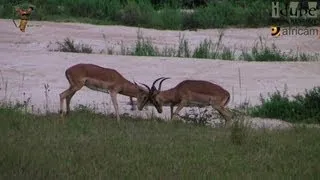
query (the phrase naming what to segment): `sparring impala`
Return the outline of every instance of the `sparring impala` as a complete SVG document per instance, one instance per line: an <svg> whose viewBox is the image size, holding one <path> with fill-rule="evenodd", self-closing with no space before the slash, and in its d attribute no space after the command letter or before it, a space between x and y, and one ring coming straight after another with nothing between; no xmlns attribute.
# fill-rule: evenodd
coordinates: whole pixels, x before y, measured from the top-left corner
<svg viewBox="0 0 320 180"><path fill-rule="evenodd" d="M160 77L154 81L151 88L145 84L141 84L149 90L149 93L144 95L149 98L142 97L138 109L141 109L149 102L154 105L158 112L158 113L162 113L162 105L170 105L171 120L175 116L179 114L183 107L194 106L202 107L207 106L211 106L219 112L226 121L225 126L229 126L231 122L231 115L225 107L228 103L230 99L230 93L226 90L220 86L207 81L199 80L185 80L181 82L174 87L167 90L161 91L161 86L164 80L169 79L169 78ZM158 89L155 87L155 83L160 80L161 78ZM173 112L173 106L177 106L176 110Z"/></svg>
<svg viewBox="0 0 320 180"><path fill-rule="evenodd" d="M135 109L132 98L134 97L137 98L137 106L142 106L138 104L142 101L141 98L145 98L144 94L148 93L146 89L144 89L136 84L135 82L133 83L123 77L120 73L113 69L105 68L92 64L77 64L70 67L65 71L65 75L70 85L68 89L60 93L60 112L62 117L64 116L63 109L63 102L66 98L66 114L68 114L70 110L70 103L71 99L78 90L85 86L93 90L102 92L109 93L115 110L116 117L118 122L120 121L119 111L117 99L117 94L121 94L130 97L131 110Z"/></svg>

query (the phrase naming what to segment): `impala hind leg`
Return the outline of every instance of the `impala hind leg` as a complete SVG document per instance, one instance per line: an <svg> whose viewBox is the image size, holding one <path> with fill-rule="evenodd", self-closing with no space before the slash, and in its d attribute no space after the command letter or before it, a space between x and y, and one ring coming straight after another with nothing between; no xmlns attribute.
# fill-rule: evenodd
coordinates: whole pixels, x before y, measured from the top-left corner
<svg viewBox="0 0 320 180"><path fill-rule="evenodd" d="M67 96L66 99L66 114L69 114L70 110L70 105L71 99L74 95L76 92L75 90L74 92Z"/></svg>
<svg viewBox="0 0 320 180"><path fill-rule="evenodd" d="M226 110L224 107L216 105L212 105L212 107L218 111L221 116L225 119L225 123L224 127L230 127L232 122L231 117L231 116Z"/></svg>
<svg viewBox="0 0 320 180"><path fill-rule="evenodd" d="M70 109L69 104L70 106L70 101L72 97L75 93L75 92L79 90L80 88L71 87L69 88L61 93L60 93L59 97L60 95L60 110L59 112L62 117L64 116L63 109L64 98L65 100L66 98L66 107L68 112Z"/></svg>
<svg viewBox="0 0 320 180"><path fill-rule="evenodd" d="M171 120L174 120L175 118L179 119L178 116L179 118L179 113L183 108L184 107L186 106L187 102L185 101L181 101L177 106L176 110L174 112L171 117ZM172 107L172 112L173 110L173 105Z"/></svg>

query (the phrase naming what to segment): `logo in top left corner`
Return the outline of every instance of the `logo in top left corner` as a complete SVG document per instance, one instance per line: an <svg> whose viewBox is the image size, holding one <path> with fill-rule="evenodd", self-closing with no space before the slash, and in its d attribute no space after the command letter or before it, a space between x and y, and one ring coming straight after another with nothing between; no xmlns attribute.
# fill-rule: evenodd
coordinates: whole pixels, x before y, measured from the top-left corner
<svg viewBox="0 0 320 180"><path fill-rule="evenodd" d="M280 27L278 26L272 26L271 29L271 35L274 36L280 36Z"/></svg>

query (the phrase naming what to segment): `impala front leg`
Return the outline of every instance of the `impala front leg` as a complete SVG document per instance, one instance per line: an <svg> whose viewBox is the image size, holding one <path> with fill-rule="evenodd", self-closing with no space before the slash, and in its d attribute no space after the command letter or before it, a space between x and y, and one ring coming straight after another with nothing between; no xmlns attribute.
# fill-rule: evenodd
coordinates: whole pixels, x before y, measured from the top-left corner
<svg viewBox="0 0 320 180"><path fill-rule="evenodd" d="M133 101L133 97L130 97L131 111L132 111L136 110L136 106L135 106Z"/></svg>
<svg viewBox="0 0 320 180"><path fill-rule="evenodd" d="M115 111L116 116L118 123L120 123L119 108L118 107L117 96L117 92L111 92L110 94L111 98Z"/></svg>

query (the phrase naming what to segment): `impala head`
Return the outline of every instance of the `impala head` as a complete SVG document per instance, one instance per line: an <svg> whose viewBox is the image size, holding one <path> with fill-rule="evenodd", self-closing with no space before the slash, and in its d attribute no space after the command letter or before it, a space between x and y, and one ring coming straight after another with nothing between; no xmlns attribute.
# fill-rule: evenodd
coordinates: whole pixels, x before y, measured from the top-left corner
<svg viewBox="0 0 320 180"><path fill-rule="evenodd" d="M146 86L148 90L148 91L143 90L141 87L136 84L139 88L139 92L136 98L137 98L137 107L140 112L147 103L149 99L149 96L150 88ZM143 85L145 86L144 83Z"/></svg>
<svg viewBox="0 0 320 180"><path fill-rule="evenodd" d="M153 83L151 87L151 88L145 84L140 84L147 88L149 92L147 93L140 93L140 102L138 98L138 109L140 110L149 102L154 105L158 112L158 113L162 113L162 102L157 97L161 90L161 87L164 80L168 79L170 78L165 78L163 77L156 79ZM158 90L155 86L155 83L160 80L161 80L159 84Z"/></svg>
<svg viewBox="0 0 320 180"><path fill-rule="evenodd" d="M143 84L142 85L148 88L146 89L149 91L147 91L139 86L135 81L134 83L138 89L139 91L139 92L136 98L137 98L137 106L139 111L141 111L146 104L147 104L149 96L150 88L147 86Z"/></svg>

